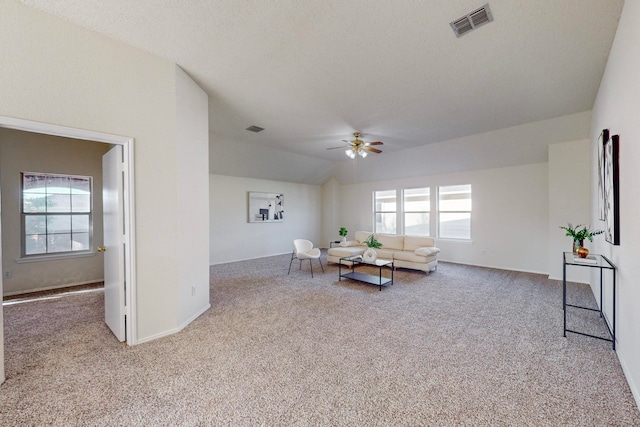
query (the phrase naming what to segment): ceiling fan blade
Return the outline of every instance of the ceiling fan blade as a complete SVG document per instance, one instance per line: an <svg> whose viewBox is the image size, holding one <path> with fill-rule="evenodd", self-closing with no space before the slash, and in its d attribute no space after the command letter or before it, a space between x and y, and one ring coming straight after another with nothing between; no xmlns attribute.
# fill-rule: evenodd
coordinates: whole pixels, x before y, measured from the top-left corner
<svg viewBox="0 0 640 427"><path fill-rule="evenodd" d="M349 147L345 146L337 146L339 147L335 147L327 148L327 150L342 149L346 149Z"/></svg>
<svg viewBox="0 0 640 427"><path fill-rule="evenodd" d="M383 142L379 141L375 141L377 142L372 142L366 144L368 145L383 145Z"/></svg>
<svg viewBox="0 0 640 427"><path fill-rule="evenodd" d="M362 149L370 152L377 153L381 153L382 151L378 149L367 146L363 147L362 148Z"/></svg>

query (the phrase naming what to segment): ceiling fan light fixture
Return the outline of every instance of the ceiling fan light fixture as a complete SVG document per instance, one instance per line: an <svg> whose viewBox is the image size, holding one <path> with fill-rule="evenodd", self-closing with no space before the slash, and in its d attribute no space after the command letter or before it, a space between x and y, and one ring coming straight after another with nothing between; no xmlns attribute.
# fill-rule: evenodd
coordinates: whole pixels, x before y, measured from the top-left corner
<svg viewBox="0 0 640 427"><path fill-rule="evenodd" d="M355 139L350 141L342 140L343 142L348 144L344 154L351 159L355 159L357 155L364 159L371 152L377 154L383 152L380 150L371 146L383 145L383 142L379 141L370 142L366 142L359 138L361 134L358 132L354 132ZM332 148L327 148L327 150L344 149L344 147L330 147Z"/></svg>

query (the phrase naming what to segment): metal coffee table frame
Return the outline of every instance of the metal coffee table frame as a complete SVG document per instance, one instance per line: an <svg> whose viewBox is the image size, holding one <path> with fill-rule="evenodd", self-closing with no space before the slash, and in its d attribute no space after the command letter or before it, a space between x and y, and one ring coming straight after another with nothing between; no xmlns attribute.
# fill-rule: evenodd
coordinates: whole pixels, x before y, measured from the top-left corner
<svg viewBox="0 0 640 427"><path fill-rule="evenodd" d="M388 286L393 284L394 266L394 260L378 259L373 263L364 262L361 256L350 256L340 258L339 263L339 282L342 278L354 280L378 286L381 292L383 286ZM358 272L354 269L359 265L364 265L378 268L379 272L378 276ZM384 267L388 267L391 272L391 277L382 277L382 271ZM342 265L349 267L351 267L350 272L342 274ZM348 263L343 263L343 261Z"/></svg>

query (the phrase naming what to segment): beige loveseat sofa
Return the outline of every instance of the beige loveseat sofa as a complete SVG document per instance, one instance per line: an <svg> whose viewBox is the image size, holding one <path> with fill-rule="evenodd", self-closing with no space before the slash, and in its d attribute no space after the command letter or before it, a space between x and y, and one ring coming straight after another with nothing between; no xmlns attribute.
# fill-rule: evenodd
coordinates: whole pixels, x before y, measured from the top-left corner
<svg viewBox="0 0 640 427"><path fill-rule="evenodd" d="M379 234L375 233L374 238L382 244L381 248L375 250L378 258L387 259L393 259L395 267L414 269L423 271L428 274L437 268L439 249L435 247L435 239L430 237L395 235ZM339 246L328 249L327 256L327 262L339 263L340 258L349 256L362 255L367 248L364 242L373 233L361 231L355 233L354 240L341 243Z"/></svg>

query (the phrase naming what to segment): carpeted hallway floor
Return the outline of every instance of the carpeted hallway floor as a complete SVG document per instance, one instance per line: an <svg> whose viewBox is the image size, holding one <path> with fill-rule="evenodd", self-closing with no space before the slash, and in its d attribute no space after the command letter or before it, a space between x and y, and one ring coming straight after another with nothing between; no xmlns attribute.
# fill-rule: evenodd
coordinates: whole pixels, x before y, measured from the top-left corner
<svg viewBox="0 0 640 427"><path fill-rule="evenodd" d="M6 383L0 387L0 425L170 425L271 426L314 425L383 426L411 425L572 426L640 426L640 415L610 343L576 335L562 336L562 285L538 275L443 263L430 276L406 270L396 271L396 284L379 292L377 287L337 279L337 266L331 265L311 279L307 266L288 275L289 254L211 267L211 309L177 335L132 347L117 343L103 323L103 294L95 292L4 307ZM597 314L575 312L570 317L571 326L606 333ZM571 285L572 302L595 305L586 285Z"/></svg>

